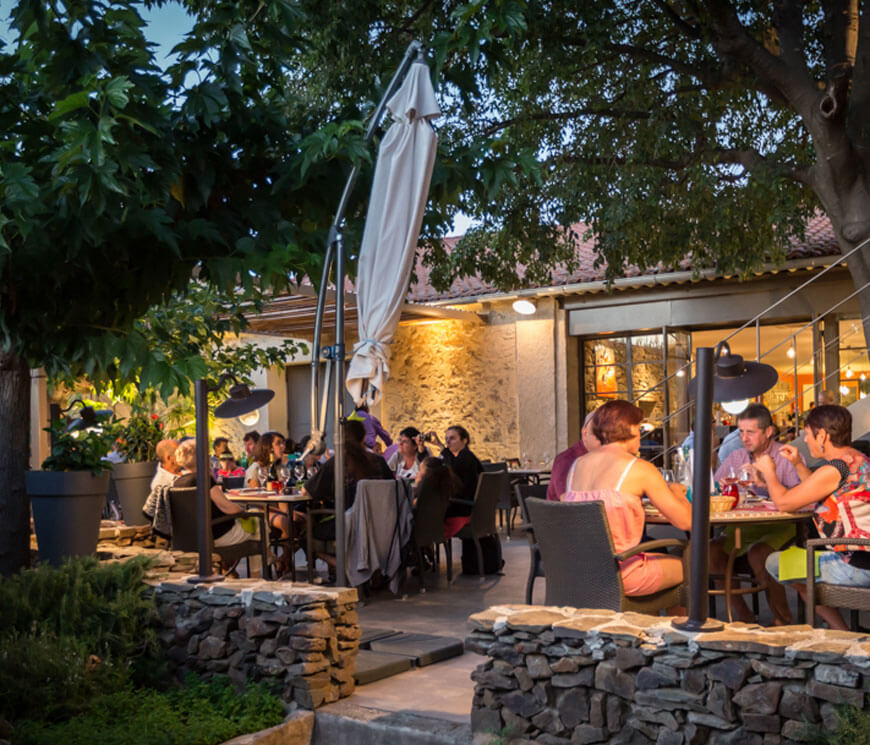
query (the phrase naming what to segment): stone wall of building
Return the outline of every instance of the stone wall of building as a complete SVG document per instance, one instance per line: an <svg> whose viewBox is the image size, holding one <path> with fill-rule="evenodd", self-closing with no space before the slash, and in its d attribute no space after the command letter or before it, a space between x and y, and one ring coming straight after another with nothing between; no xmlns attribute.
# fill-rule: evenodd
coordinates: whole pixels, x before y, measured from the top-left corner
<svg viewBox="0 0 870 745"><path fill-rule="evenodd" d="M473 732L494 734L554 745L605 743L612 745L787 745L811 740L814 728L834 729L838 705L865 706L870 682L870 639L865 635L795 626L769 629L747 624L727 624L722 632L695 634L674 630L668 618L608 611L514 605L494 607L470 617L471 632L465 648L489 657L472 675L476 684L471 719Z"/></svg>
<svg viewBox="0 0 870 745"><path fill-rule="evenodd" d="M399 326L390 349L390 380L385 388L380 417L385 427L395 435L403 426L413 425L422 430L436 430L443 441L444 430L452 424L463 424L471 434L471 449L482 459L500 459L506 457L519 457L521 453L517 399L516 330L513 313L491 311L485 324L478 325L458 320L448 320ZM543 384L552 389L552 380Z"/></svg>
<svg viewBox="0 0 870 745"><path fill-rule="evenodd" d="M267 680L281 686L283 698L303 708L312 709L350 695L354 689L354 675L360 632L357 610L357 590L345 588L322 588L307 584L256 580L232 580L211 584L195 584L181 580L156 582L153 591L160 621L159 637L173 666L180 675L188 671L225 674L240 685L249 680Z"/></svg>

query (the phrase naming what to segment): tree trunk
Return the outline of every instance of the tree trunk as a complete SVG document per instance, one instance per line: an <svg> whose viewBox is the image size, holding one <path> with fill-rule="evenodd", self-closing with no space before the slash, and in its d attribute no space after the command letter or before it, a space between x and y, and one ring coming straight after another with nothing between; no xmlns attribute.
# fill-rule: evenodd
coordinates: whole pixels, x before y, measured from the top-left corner
<svg viewBox="0 0 870 745"><path fill-rule="evenodd" d="M25 488L25 471L28 466L30 431L30 370L25 360L12 353L0 352L0 574L9 575L30 564L30 515L29 502Z"/></svg>

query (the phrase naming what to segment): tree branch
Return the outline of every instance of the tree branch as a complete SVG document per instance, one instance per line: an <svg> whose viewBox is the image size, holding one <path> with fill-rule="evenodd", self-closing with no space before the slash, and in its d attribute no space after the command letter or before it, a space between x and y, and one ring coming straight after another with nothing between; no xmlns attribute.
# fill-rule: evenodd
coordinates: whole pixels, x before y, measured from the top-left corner
<svg viewBox="0 0 870 745"><path fill-rule="evenodd" d="M599 116L607 118L641 120L650 119L653 114L649 111L634 111L603 107L605 108L582 108L564 112L539 112L522 115L491 124L480 133L485 137L490 137L498 132L515 124L530 121L560 121L572 119L584 116Z"/></svg>
<svg viewBox="0 0 870 745"><path fill-rule="evenodd" d="M752 72L758 78L762 91L768 95L778 92L775 98L784 99L802 118L808 127L812 126L814 104L818 97L818 93L809 77L798 70L791 70L784 60L769 52L751 37L740 21L733 6L726 0L705 0L704 5L708 12L715 45L721 56L730 59Z"/></svg>
<svg viewBox="0 0 870 745"><path fill-rule="evenodd" d="M665 0L654 0L655 5L662 9L673 22L674 26L685 35L696 40L701 40L701 33L700 29L689 22L669 3Z"/></svg>

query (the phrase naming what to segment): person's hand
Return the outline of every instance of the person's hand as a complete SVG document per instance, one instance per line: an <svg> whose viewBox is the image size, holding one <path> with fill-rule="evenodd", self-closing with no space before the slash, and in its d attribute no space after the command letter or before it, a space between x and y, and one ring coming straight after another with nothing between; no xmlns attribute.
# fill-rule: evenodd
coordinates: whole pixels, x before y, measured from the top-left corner
<svg viewBox="0 0 870 745"><path fill-rule="evenodd" d="M424 452L424 442L422 434L419 434L413 438L418 452Z"/></svg>
<svg viewBox="0 0 870 745"><path fill-rule="evenodd" d="M802 462L799 450L795 446L788 444L781 446L780 454L793 465L797 465Z"/></svg>
<svg viewBox="0 0 870 745"><path fill-rule="evenodd" d="M762 454L756 459L754 463L756 471L766 481L773 475L775 475L775 464L772 458L767 454Z"/></svg>

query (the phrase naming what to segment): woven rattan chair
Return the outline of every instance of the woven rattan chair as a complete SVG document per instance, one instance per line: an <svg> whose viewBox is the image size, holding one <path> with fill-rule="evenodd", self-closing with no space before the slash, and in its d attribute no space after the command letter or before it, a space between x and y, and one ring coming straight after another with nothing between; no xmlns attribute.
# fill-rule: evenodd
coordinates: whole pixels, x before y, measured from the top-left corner
<svg viewBox="0 0 870 745"><path fill-rule="evenodd" d="M452 566L452 541L446 538L444 528L445 514L449 504L449 495L432 489L421 488L418 493L414 513L413 539L416 563L420 582L421 593L426 590L424 575L423 549L432 545L436 574L438 570L440 547L443 543L445 550L448 584L452 582L453 577Z"/></svg>
<svg viewBox="0 0 870 745"><path fill-rule="evenodd" d="M501 494L503 480L508 474L504 471L497 472L483 472L479 474L470 520L455 536L461 539L471 538L474 542L478 557L478 565L482 577L484 568L483 553L479 538L490 535L497 535L497 530L495 517ZM467 500L453 500L457 502L467 503Z"/></svg>
<svg viewBox="0 0 870 745"><path fill-rule="evenodd" d="M173 550L196 552L199 547L197 532L198 517L196 487L182 487L169 489L172 534L171 545ZM266 528L265 517L262 512L253 511L213 518L212 525L231 523L240 517L252 517L260 522L260 537L230 546L220 547L215 546L213 550L231 570L243 558L259 554L261 558L263 577L268 579L270 573L267 546L269 534Z"/></svg>
<svg viewBox="0 0 870 745"><path fill-rule="evenodd" d="M527 509L526 498L546 499L547 484L516 484L514 488L523 521L521 528L525 531L528 539L530 551L530 568L526 586L525 601L528 606L532 604L534 582L537 577L545 577L540 553Z"/></svg>
<svg viewBox="0 0 870 745"><path fill-rule="evenodd" d="M683 604L683 584L645 596L625 596L618 562L642 552L665 547L686 547L686 542L675 539L667 539L645 542L619 554L615 552L603 502L559 502L528 498L526 503L540 551L546 583L546 605L597 608L656 614L662 609Z"/></svg>
<svg viewBox="0 0 870 745"><path fill-rule="evenodd" d="M830 584L817 581L814 576L815 550L842 544L870 546L870 539L845 538L841 537L812 539L806 542L807 555L806 614L806 623L815 627L815 606L820 605L838 608L848 608L851 612L851 629L858 630L859 610L870 610L870 588Z"/></svg>

